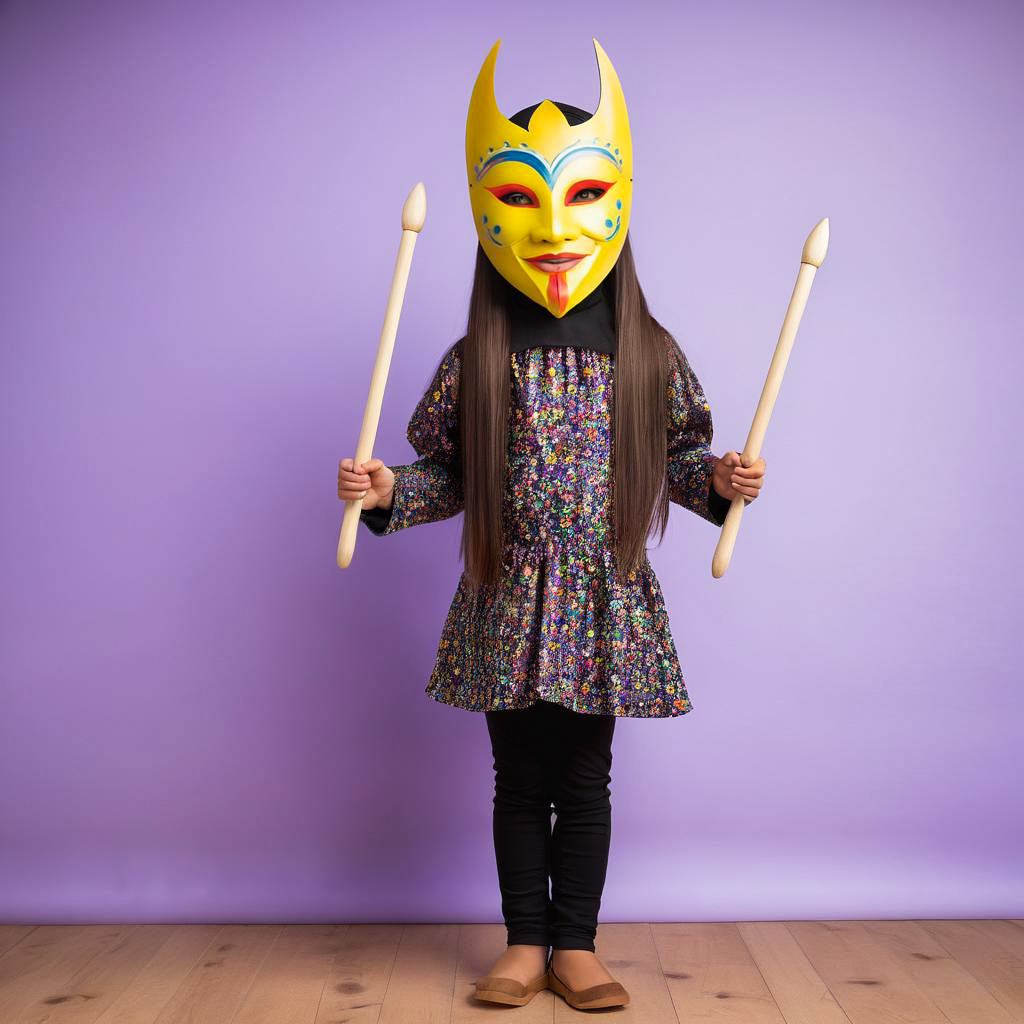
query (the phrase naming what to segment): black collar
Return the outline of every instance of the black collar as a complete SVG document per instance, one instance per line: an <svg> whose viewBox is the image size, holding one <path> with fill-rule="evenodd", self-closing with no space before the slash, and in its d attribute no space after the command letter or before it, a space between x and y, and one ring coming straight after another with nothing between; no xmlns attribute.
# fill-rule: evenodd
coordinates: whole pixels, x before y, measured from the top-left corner
<svg viewBox="0 0 1024 1024"><path fill-rule="evenodd" d="M595 289L562 317L555 317L544 307L533 301L502 279L511 322L510 349L512 353L539 346L584 348L615 355L617 341L614 313L613 275L609 274Z"/></svg>

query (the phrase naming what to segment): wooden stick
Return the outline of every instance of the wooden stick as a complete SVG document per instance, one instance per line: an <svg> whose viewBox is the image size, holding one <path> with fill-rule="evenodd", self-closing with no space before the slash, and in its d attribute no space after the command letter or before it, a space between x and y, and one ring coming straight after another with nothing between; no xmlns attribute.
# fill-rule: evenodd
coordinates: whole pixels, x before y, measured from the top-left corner
<svg viewBox="0 0 1024 1024"><path fill-rule="evenodd" d="M767 376L742 454L742 464L749 465L758 459L775 401L817 269L824 262L829 242L829 218L824 218L812 230L804 245L798 275ZM719 579L725 572L730 562L746 501L743 495L738 495L732 501L721 531L712 562L712 576Z"/></svg>
<svg viewBox="0 0 1024 1024"><path fill-rule="evenodd" d="M424 183L420 182L409 193L402 210L402 235L395 266L376 358L354 459L354 467L368 460L372 454L400 316L416 240L424 224L426 213L426 195ZM353 556L362 503L362 499L347 501L338 543L337 563L340 568L348 568Z"/></svg>

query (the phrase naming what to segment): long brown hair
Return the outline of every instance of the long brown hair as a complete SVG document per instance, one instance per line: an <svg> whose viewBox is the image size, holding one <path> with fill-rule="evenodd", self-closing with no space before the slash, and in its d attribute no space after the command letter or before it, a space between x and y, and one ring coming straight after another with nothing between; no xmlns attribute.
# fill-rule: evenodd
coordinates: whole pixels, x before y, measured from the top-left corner
<svg viewBox="0 0 1024 1024"><path fill-rule="evenodd" d="M611 273L617 338L614 376L612 452L612 497L615 565L621 576L635 568L646 554L646 541L653 528L661 539L668 521L666 392L668 380L668 360L664 329L650 313L637 278L628 232L623 248ZM466 336L455 344L461 345L459 397L461 465L465 504L460 552L473 585L495 584L501 574L504 537L502 513L505 480L510 391L509 312L502 298L503 281L478 243Z"/></svg>

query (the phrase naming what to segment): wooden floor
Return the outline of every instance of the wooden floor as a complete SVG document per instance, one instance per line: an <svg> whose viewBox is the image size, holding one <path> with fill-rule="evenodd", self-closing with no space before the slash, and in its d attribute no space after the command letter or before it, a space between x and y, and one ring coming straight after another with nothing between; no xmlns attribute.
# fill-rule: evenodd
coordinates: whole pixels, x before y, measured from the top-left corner
<svg viewBox="0 0 1024 1024"><path fill-rule="evenodd" d="M0 925L0 1023L59 1024L385 1024L514 1020L520 1024L580 1020L586 1016L546 990L523 1008L483 1005L472 998L473 983L505 948L504 925L478 925L112 925L64 926ZM631 993L631 1006L589 1012L649 1024L702 1021L741 1024L1000 1024L1024 1021L1024 921L1014 920L717 922L709 924L601 924L596 944L600 958Z"/></svg>

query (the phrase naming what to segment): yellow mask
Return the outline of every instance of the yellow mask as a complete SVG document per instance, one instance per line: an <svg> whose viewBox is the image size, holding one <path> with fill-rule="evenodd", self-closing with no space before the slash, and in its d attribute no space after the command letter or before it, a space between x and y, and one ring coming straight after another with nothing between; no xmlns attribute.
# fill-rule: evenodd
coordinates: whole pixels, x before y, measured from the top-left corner
<svg viewBox="0 0 1024 1024"><path fill-rule="evenodd" d="M612 269L623 247L631 211L632 155L628 115L618 76L600 44L593 38L600 77L600 101L592 118L572 127L554 102L545 99L533 112L526 130L511 122L499 111L494 94L494 70L501 41L495 42L478 75L471 98L466 131L466 160L471 205L479 241L494 267L514 287L559 318L593 291ZM544 256L562 256L562 261L544 261Z"/></svg>

